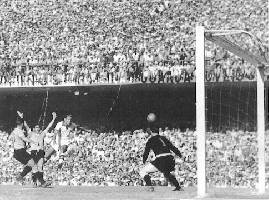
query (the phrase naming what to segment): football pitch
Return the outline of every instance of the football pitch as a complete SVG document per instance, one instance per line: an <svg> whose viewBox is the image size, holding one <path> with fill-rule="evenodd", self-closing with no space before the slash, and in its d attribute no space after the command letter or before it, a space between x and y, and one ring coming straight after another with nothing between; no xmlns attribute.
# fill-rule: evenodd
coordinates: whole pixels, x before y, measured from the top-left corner
<svg viewBox="0 0 269 200"><path fill-rule="evenodd" d="M185 191L176 192L172 192L172 187L155 187L155 190L153 192L147 191L145 187L88 187L58 186L50 188L34 188L31 186L15 186L0 186L0 200L68 200L72 200L76 199L83 200L140 200L185 200L197 199L196 194L196 188L192 187L183 189ZM208 195L205 199L264 199L269 199L269 190L263 195L259 195L255 193L255 190L247 189L223 188L209 188L208 191Z"/></svg>

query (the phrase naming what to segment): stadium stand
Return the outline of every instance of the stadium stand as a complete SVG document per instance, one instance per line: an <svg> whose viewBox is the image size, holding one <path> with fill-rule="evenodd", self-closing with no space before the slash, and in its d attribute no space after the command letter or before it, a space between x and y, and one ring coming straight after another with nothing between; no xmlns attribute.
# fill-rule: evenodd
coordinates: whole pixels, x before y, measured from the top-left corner
<svg viewBox="0 0 269 200"><path fill-rule="evenodd" d="M195 50L194 29L197 23L211 29L241 29L250 31L259 37L268 46L268 25L266 0L252 1L239 0L217 1L212 2L196 0L180 0L140 1L132 0L96 1L92 0L88 1L49 1L34 0L28 1L10 1L4 0L0 7L1 14L0 43L0 84L6 86L31 85L52 85L106 83L153 82L182 82L195 81L195 65L194 58ZM218 49L207 50L207 54L213 61L208 70L208 81L225 81L254 80L256 71L244 61L239 61L229 54Z"/></svg>

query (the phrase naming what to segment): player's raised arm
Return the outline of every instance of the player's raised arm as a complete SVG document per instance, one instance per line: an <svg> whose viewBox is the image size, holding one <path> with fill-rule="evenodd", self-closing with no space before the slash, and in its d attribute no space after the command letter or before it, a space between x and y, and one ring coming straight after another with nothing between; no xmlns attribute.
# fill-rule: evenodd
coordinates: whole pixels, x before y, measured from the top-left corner
<svg viewBox="0 0 269 200"><path fill-rule="evenodd" d="M22 119L23 119L23 113L19 111L17 111L18 116Z"/></svg>
<svg viewBox="0 0 269 200"><path fill-rule="evenodd" d="M31 130L26 121L24 121L24 125L27 131L27 135L28 134L32 131Z"/></svg>
<svg viewBox="0 0 269 200"><path fill-rule="evenodd" d="M163 136L161 137L162 139L169 148L170 150L174 152L177 156L182 157L182 155L178 148L177 148L165 137Z"/></svg>
<svg viewBox="0 0 269 200"><path fill-rule="evenodd" d="M52 126L55 121L55 120L57 116L58 115L54 112L53 111L52 116L53 116L52 121L51 121L43 132L43 133L47 133L48 131Z"/></svg>
<svg viewBox="0 0 269 200"><path fill-rule="evenodd" d="M23 123L27 131L27 135L28 134L32 131L31 130L24 118L24 114L22 112L18 111L17 112L18 116L23 120Z"/></svg>

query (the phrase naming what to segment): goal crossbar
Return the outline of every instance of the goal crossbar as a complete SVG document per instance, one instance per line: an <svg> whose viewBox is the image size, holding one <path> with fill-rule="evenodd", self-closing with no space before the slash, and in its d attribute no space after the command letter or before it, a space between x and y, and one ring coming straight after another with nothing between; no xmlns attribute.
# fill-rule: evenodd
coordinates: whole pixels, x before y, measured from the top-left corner
<svg viewBox="0 0 269 200"><path fill-rule="evenodd" d="M214 43L225 49L249 62L250 63L256 66L267 66L268 64L266 59L260 55L255 54L255 55L247 50L245 50L238 45L228 40L224 37L222 35L207 33L206 31L205 35L205 39ZM234 34L238 34L240 33L236 33Z"/></svg>

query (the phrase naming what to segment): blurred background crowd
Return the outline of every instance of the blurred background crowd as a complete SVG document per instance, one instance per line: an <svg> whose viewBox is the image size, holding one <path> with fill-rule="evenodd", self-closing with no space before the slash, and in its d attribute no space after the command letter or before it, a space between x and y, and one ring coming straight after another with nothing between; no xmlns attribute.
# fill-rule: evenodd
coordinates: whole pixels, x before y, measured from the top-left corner
<svg viewBox="0 0 269 200"><path fill-rule="evenodd" d="M45 164L45 173L46 179L51 180L54 185L95 186L136 186L143 185L143 182L139 176L139 169L143 166L142 161L142 157L145 145L149 135L142 130L120 132L122 133L113 132L99 133L91 130L86 132L82 131L76 132L63 163L61 168L58 167L59 161L59 156L54 156ZM255 132L241 131L234 130L223 132L207 132L207 153L206 158L207 180L208 184L219 187L224 187L228 186L237 187L254 187L257 180L257 145ZM160 134L165 136L171 140L174 145L180 149L186 161L176 156L176 168L175 173L177 178L186 186L196 185L196 133L190 130L170 129L167 128L159 130ZM13 157L13 151L6 132L0 132L0 169L0 184L16 184L15 176L22 167ZM163 176L156 172L153 178L153 185L169 185ZM154 159L154 154L150 153L148 161ZM30 174L26 179L26 183L31 183ZM267 186L269 186L269 179L267 178ZM266 157L266 162L268 162L268 157ZM266 144L269 142L267 137ZM266 151L268 155L268 147Z"/></svg>
<svg viewBox="0 0 269 200"><path fill-rule="evenodd" d="M217 1L197 0L98 0L30 0L26 1L20 0L3 0L0 5L0 85L9 86L57 85L103 83L164 82L182 82L195 81L195 28L197 24L203 25L208 29L241 29L249 31L260 38L262 42L268 45L268 19L267 0L237 0ZM207 81L232 81L255 80L255 68L247 63L219 48L210 45L206 48L207 66ZM249 37L237 38L239 45L256 53L253 42Z"/></svg>

